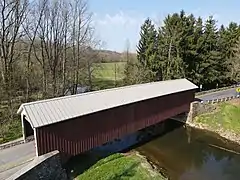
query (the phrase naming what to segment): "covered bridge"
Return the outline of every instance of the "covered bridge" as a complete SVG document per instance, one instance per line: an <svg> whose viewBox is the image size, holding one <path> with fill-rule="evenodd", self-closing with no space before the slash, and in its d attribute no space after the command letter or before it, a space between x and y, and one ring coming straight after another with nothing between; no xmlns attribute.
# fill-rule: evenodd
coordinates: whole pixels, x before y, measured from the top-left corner
<svg viewBox="0 0 240 180"><path fill-rule="evenodd" d="M197 86L186 79L175 80L156 82L110 89L82 94L68 96L50 99L22 104L18 111L21 116L23 131L23 136L25 140L27 136L34 134L36 150L36 155L39 156L54 150L57 150L68 155L75 155L101 145L116 138L120 138L126 135L147 127L184 112L188 112L190 107L190 103L194 100L194 96Z"/></svg>

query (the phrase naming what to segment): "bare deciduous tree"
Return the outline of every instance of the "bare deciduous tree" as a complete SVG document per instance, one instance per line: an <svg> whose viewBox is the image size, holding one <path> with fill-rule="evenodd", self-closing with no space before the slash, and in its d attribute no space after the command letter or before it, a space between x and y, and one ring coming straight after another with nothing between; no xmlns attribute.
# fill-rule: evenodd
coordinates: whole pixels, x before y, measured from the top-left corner
<svg viewBox="0 0 240 180"><path fill-rule="evenodd" d="M35 2L31 5L31 9L29 11L28 18L27 16L26 20L23 25L24 31L25 31L28 38L29 42L27 42L28 47L26 61L27 61L26 74L26 101L28 101L29 97L30 79L30 68L32 61L32 53L34 46L37 33L40 23L42 19L45 8L47 2L48 1L44 0L39 8L39 13L37 13L38 9L37 3Z"/></svg>
<svg viewBox="0 0 240 180"><path fill-rule="evenodd" d="M1 99L4 93L4 103L8 103L9 111L12 119L16 109L22 101L29 101L33 99L38 99L63 95L69 86L76 84L75 93L78 84L82 82L92 87L92 81L94 72L98 58L98 51L94 51L100 46L94 37L94 30L92 22L92 15L89 11L87 0L0 0L0 84L1 82L0 91ZM3 123L2 119L9 119L2 115L0 122ZM18 97L18 91L24 92ZM20 100L16 104L16 99ZM84 77L84 81L80 78Z"/></svg>
<svg viewBox="0 0 240 180"><path fill-rule="evenodd" d="M21 28L24 21L26 17L26 13L28 6L28 1L26 0L1 0L0 5L0 61L2 66L1 72L3 84L4 92L6 95L8 99L9 105L9 109L11 114L11 118L13 116L11 98L12 100L13 94L13 83L12 85L13 79L12 81L13 75L13 66L21 54L21 52L16 49L16 45L19 41L20 42L22 35L23 37L23 32Z"/></svg>
<svg viewBox="0 0 240 180"><path fill-rule="evenodd" d="M74 78L75 90L75 94L77 90L77 86L79 83L79 71L81 70L80 66L81 62L81 57L88 47L90 43L88 42L92 40L92 29L91 25L92 13L88 13L88 6L87 1L83 0L73 0L71 1L72 13L72 28L71 26L72 32L71 37L72 45L73 53L72 51L73 57L73 64L75 68L73 70Z"/></svg>

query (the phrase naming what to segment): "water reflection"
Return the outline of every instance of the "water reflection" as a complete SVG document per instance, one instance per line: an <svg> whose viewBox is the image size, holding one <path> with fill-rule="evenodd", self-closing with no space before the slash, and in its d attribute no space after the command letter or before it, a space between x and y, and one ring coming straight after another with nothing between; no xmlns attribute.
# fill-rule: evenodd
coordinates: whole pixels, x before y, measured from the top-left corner
<svg viewBox="0 0 240 180"><path fill-rule="evenodd" d="M223 159L219 160L217 160L215 156L212 154L210 154L204 157L206 158L200 167L196 167L194 166L182 173L179 178L181 180L194 180L192 179L198 180L202 180L202 179L206 180L219 179L223 180L236 179L239 177L239 174L236 167L239 166L239 163L235 163L237 162L233 159L229 159L228 157L224 157ZM225 171L229 169L230 171ZM234 170L235 168L235 172L233 171L231 171Z"/></svg>
<svg viewBox="0 0 240 180"><path fill-rule="evenodd" d="M240 179L240 157L238 153L240 148L235 144L230 142L226 143L226 140L212 134L206 133L205 132L193 129L187 130L184 128L178 128L138 148L136 149L146 156L152 161L160 168L164 169L166 174L170 179L177 180L208 180L212 179L221 180L233 180ZM233 150L237 153L230 152L230 150Z"/></svg>

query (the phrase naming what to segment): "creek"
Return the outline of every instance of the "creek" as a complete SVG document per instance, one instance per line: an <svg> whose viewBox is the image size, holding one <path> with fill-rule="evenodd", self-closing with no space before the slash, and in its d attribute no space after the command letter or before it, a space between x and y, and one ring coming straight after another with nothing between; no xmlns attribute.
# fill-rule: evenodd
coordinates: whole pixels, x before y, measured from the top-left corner
<svg viewBox="0 0 240 180"><path fill-rule="evenodd" d="M178 127L168 133L146 143L135 149L145 156L159 169L170 179L175 180L214 180L212 179L221 180L235 180L240 179L240 169L239 171L240 163L240 150L238 145L232 142L230 142L213 133L201 130L190 128Z"/></svg>
<svg viewBox="0 0 240 180"><path fill-rule="evenodd" d="M80 173L92 166L98 160L111 154L118 152L122 152L137 151L144 156L167 178L173 180L221 180L235 180L240 179L240 146L233 142L227 140L214 133L189 127L187 127L183 124L173 120L167 120L164 122L141 131L132 134L120 139L108 143L89 152L74 158L67 166L71 169L81 162L85 165L78 169L78 173Z"/></svg>

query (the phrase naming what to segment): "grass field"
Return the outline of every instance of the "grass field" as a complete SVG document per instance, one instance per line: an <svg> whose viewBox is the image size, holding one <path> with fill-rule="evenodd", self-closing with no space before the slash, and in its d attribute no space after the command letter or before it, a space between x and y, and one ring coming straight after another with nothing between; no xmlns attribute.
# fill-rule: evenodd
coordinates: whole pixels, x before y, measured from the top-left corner
<svg viewBox="0 0 240 180"><path fill-rule="evenodd" d="M196 123L201 123L213 128L221 128L226 131L231 131L235 133L240 133L240 101L238 100L236 100L236 101L224 103L219 104L216 111L206 114L201 115L195 118Z"/></svg>
<svg viewBox="0 0 240 180"><path fill-rule="evenodd" d="M125 62L117 62L115 63L100 63L95 65L95 69L96 68L94 72L94 76L98 79L113 80L115 80L115 71L116 73L116 80L120 80L123 79L124 75Z"/></svg>
<svg viewBox="0 0 240 180"><path fill-rule="evenodd" d="M152 168L144 162L142 158L134 154L125 155L117 153L100 160L86 171L82 174L77 177L76 179L83 180L120 180L118 179L127 180L164 180L165 178L161 176L162 175L157 172L150 169Z"/></svg>
<svg viewBox="0 0 240 180"><path fill-rule="evenodd" d="M100 89L104 89L111 88L119 86L121 86L124 76L125 62L118 62L114 63L103 63L95 64L95 68L93 76L94 76L93 81L93 89L97 90ZM116 75L115 73L116 71Z"/></svg>

